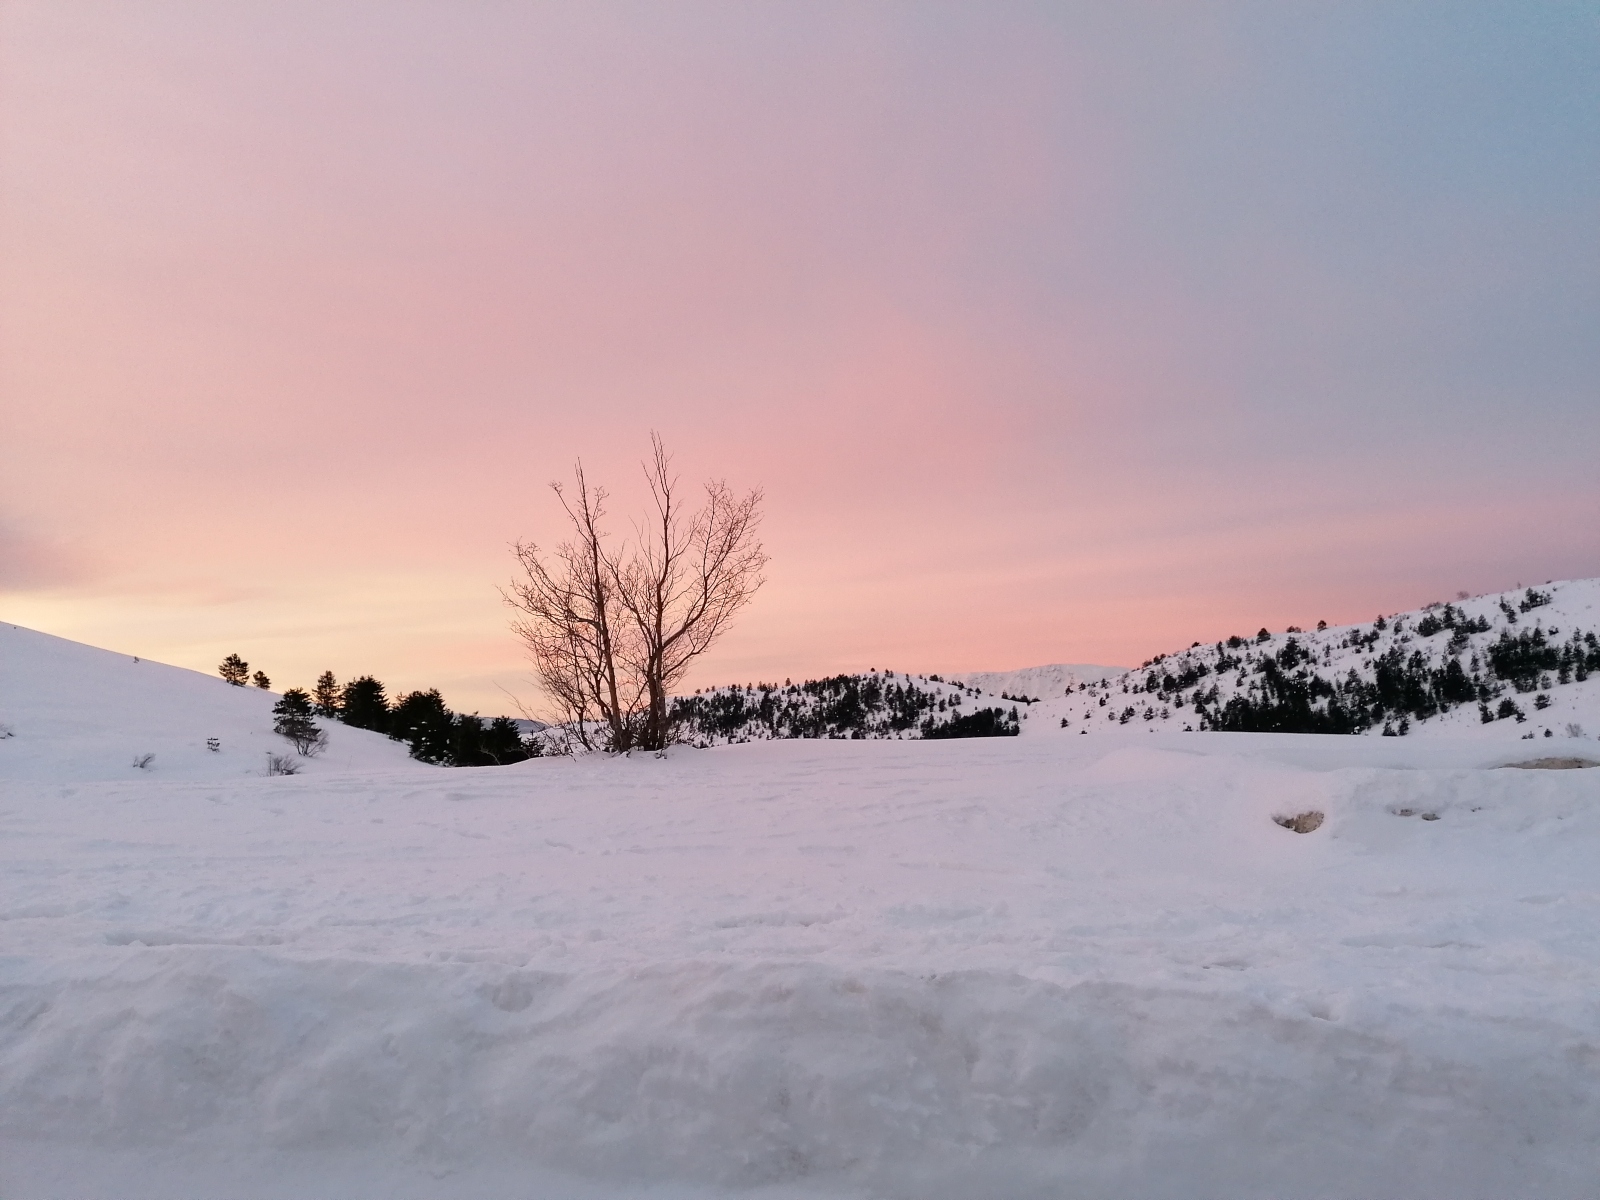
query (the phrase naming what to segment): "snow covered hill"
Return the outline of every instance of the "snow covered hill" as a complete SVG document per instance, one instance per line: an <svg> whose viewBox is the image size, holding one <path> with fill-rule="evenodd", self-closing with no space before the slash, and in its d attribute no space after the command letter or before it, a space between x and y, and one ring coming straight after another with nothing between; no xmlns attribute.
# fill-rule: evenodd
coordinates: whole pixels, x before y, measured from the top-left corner
<svg viewBox="0 0 1600 1200"><path fill-rule="evenodd" d="M1068 664L948 677L883 671L811 681L709 689L679 701L688 741L699 746L788 737L908 739L1020 734L1038 736L1132 728L1155 732L1203 731L1441 735L1507 740L1592 739L1600 732L1600 580L1579 580L1440 604L1361 625L1259 633L1162 655L1134 670Z"/></svg>
<svg viewBox="0 0 1600 1200"><path fill-rule="evenodd" d="M1113 725L1147 729L1451 735L1525 740L1584 739L1600 734L1600 579L1563 582L1438 604L1361 625L1238 636L1159 657L1124 675L1086 685L1031 712L1030 732L1058 729L1091 733Z"/></svg>
<svg viewBox="0 0 1600 1200"><path fill-rule="evenodd" d="M134 778L183 779L233 778L264 773L268 754L295 756L287 741L273 733L272 707L278 694L251 687L234 687L216 677L107 651L9 624L0 624L0 779L37 779L61 782ZM409 758L406 747L378 734L323 720L330 741L326 751L310 759L296 759L300 770L312 773L372 769L426 769ZM151 755L143 768L133 764Z"/></svg>
<svg viewBox="0 0 1600 1200"><path fill-rule="evenodd" d="M1001 672L978 672L956 673L947 677L960 679L963 684L994 696L1015 696L1033 699L1061 696L1083 684L1121 676L1127 668L1087 664L1051 664Z"/></svg>

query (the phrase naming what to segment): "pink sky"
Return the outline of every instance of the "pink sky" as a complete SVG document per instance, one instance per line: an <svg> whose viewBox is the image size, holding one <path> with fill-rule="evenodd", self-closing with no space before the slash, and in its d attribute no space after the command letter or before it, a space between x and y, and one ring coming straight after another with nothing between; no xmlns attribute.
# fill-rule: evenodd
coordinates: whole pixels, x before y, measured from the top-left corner
<svg viewBox="0 0 1600 1200"><path fill-rule="evenodd" d="M1356 620L1468 591L1600 573L1600 239L1600 97L1590 63L1600 34L1582 9L1345 6L1334 12L1106 6L274 4L7 4L0 8L0 619L207 671L234 649L285 685L370 671L396 687L440 686L452 706L498 713L530 688L495 587L510 578L509 542L560 536L547 485L580 457L629 513L650 429L663 433L684 475L766 487L769 585L690 684L885 667L957 671L1064 661L1121 663L1263 625Z"/></svg>

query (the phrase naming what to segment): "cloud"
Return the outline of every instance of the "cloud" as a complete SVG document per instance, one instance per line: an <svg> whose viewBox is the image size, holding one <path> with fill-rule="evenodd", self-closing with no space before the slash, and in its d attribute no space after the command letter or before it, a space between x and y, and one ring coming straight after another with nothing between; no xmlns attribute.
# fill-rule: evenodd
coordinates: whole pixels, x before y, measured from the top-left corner
<svg viewBox="0 0 1600 1200"><path fill-rule="evenodd" d="M93 574L82 552L22 530L13 523L0 519L0 591L19 592L36 591L82 583Z"/></svg>

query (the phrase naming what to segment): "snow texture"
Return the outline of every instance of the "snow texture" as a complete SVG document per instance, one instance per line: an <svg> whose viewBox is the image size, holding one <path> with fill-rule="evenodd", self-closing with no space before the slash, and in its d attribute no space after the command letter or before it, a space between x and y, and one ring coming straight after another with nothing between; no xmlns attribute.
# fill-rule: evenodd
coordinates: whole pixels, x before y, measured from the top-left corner
<svg viewBox="0 0 1600 1200"><path fill-rule="evenodd" d="M342 727L307 775L263 778L253 756L269 743L270 695L3 627L5 737L0 745L0 1196L294 1197L1356 1197L1592 1196L1600 1156L1600 770L1501 770L1554 751L1496 723L1446 737L1373 738L1211 733L1152 739L1144 729L950 741L774 741L629 758L543 759L501 768L443 770L411 763L394 743ZM1562 739L1560 758L1600 761L1593 737ZM244 746L233 761L203 748L206 735ZM1307 835L1282 824L1310 811L1325 819ZM128 767L134 748L156 752L157 770Z"/></svg>

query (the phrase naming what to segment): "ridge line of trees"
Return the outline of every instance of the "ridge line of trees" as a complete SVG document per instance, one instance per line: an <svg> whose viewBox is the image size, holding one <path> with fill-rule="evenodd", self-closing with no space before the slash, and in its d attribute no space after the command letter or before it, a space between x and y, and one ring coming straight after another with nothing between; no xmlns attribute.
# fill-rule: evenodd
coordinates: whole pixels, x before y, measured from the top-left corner
<svg viewBox="0 0 1600 1200"><path fill-rule="evenodd" d="M326 734L315 722L316 718L333 719L350 726L382 733L409 746L411 756L421 761L448 766L479 766L502 765L542 756L546 750L537 730L525 736L514 719L503 716L490 719L451 711L436 687L389 696L383 683L371 675L361 675L340 685L332 671L323 671L311 693L299 688L288 688L273 707L274 731L289 740L301 755L314 755L326 745ZM230 654L218 668L223 678L235 686L245 686L249 666L236 654Z"/></svg>
<svg viewBox="0 0 1600 1200"><path fill-rule="evenodd" d="M709 689L673 700L671 717L683 740L696 745L764 739L844 739L919 738L927 740L1018 735L1021 719L1016 705L965 710L960 706L969 689L953 683L945 686L958 690L954 696L920 686L911 676L875 671L863 674L844 674L800 683L736 685ZM945 683L935 675L923 681Z"/></svg>

